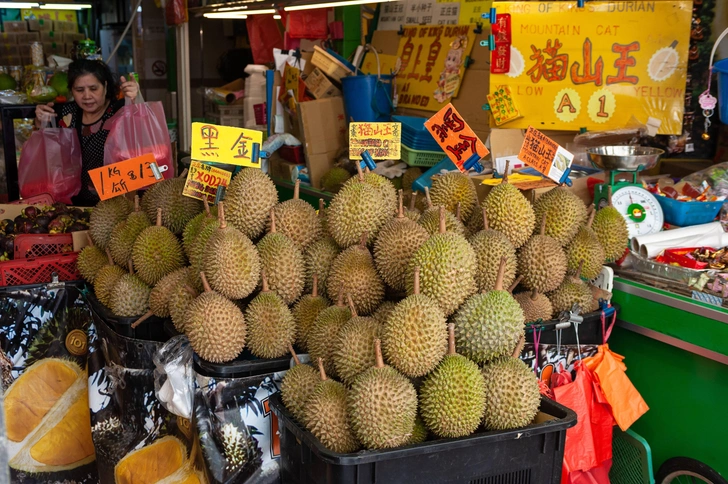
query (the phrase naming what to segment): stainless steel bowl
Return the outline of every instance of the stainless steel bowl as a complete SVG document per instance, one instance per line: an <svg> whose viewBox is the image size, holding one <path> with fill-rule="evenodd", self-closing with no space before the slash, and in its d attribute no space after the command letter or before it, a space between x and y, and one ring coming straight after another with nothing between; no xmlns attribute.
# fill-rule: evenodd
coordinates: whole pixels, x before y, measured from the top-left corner
<svg viewBox="0 0 728 484"><path fill-rule="evenodd" d="M603 147L587 148L587 154L594 167L604 170L619 171L641 171L649 169L656 165L661 155L664 154L664 150L650 147L634 146L601 146Z"/></svg>

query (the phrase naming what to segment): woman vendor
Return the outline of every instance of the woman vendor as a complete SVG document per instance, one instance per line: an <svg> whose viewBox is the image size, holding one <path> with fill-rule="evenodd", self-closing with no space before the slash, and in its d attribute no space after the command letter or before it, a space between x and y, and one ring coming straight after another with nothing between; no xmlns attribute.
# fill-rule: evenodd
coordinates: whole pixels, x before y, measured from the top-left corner
<svg viewBox="0 0 728 484"><path fill-rule="evenodd" d="M72 62L68 70L68 85L74 101L63 105L60 110L59 127L77 129L82 151L82 184L80 193L72 199L74 206L94 206L99 200L87 171L103 166L105 143L109 132L104 125L125 103L126 98L135 100L139 91L137 82L128 81L122 76L119 85L106 64L100 61L83 59ZM36 125L39 129L42 121L58 115L53 108L53 103L36 106ZM119 99L120 90L125 97Z"/></svg>

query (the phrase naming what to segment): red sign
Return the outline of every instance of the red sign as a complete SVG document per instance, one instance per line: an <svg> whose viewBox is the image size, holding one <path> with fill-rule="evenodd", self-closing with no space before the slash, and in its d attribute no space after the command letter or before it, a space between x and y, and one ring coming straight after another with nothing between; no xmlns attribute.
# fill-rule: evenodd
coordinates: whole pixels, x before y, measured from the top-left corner
<svg viewBox="0 0 728 484"><path fill-rule="evenodd" d="M452 104L448 104L426 121L425 125L435 139L455 165L463 172L468 171L462 166L471 156L477 153L479 160L488 155L489 151L465 121Z"/></svg>
<svg viewBox="0 0 728 484"><path fill-rule="evenodd" d="M88 171L89 175L101 200L105 200L143 188L159 182L164 179L157 165L153 154L149 153L141 156Z"/></svg>
<svg viewBox="0 0 728 484"><path fill-rule="evenodd" d="M510 14L496 14L496 22L492 24L491 28L494 41L493 49L491 52L491 73L496 74L507 74L510 69L511 45L512 41L511 32L511 18Z"/></svg>

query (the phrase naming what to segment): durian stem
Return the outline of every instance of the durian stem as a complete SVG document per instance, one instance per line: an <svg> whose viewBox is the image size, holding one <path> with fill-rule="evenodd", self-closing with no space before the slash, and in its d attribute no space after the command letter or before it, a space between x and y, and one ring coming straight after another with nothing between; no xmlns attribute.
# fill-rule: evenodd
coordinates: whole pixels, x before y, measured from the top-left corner
<svg viewBox="0 0 728 484"><path fill-rule="evenodd" d="M420 294L420 266L415 266L414 271L413 293L413 294L417 295Z"/></svg>
<svg viewBox="0 0 728 484"><path fill-rule="evenodd" d="M345 305L343 303L343 293L344 289L343 285L341 285L338 292L336 306L339 307L345 307Z"/></svg>
<svg viewBox="0 0 728 484"><path fill-rule="evenodd" d="M270 213L271 225L269 234L270 233L276 233L276 223L275 212L274 208L270 208Z"/></svg>
<svg viewBox="0 0 728 484"><path fill-rule="evenodd" d="M199 295L197 291L192 287L188 284L185 284L184 288L187 293L194 298L195 298Z"/></svg>
<svg viewBox="0 0 728 484"><path fill-rule="evenodd" d="M375 352L375 367L378 368L382 368L385 366L383 361L383 357L381 347L381 342L378 338L374 340Z"/></svg>
<svg viewBox="0 0 728 484"><path fill-rule="evenodd" d="M547 217L545 213L544 216L542 218L540 228L540 235L545 235L546 217Z"/></svg>
<svg viewBox="0 0 728 484"><path fill-rule="evenodd" d="M128 264L128 272L133 275L134 274L133 263L132 259L129 259Z"/></svg>
<svg viewBox="0 0 728 484"><path fill-rule="evenodd" d="M455 327L454 323L450 323L447 325L448 331L448 355L456 355L456 350L455 340L454 327Z"/></svg>
<svg viewBox="0 0 728 484"><path fill-rule="evenodd" d="M114 263L113 259L111 255L110 249L107 248L106 251L105 250L107 256L108 262L110 265L114 265Z"/></svg>
<svg viewBox="0 0 728 484"><path fill-rule="evenodd" d="M403 190L399 189L401 190L398 190L398 214L397 218L401 219L404 218L403 199Z"/></svg>
<svg viewBox="0 0 728 484"><path fill-rule="evenodd" d="M325 205L324 199L320 198L319 201L319 216L323 216L324 215Z"/></svg>
<svg viewBox="0 0 728 484"><path fill-rule="evenodd" d="M178 177L179 178L186 178L188 172L188 168L185 168L180 174Z"/></svg>
<svg viewBox="0 0 728 484"><path fill-rule="evenodd" d="M589 228L591 228L596 212L596 210L592 208L590 211L589 219L588 220L586 226Z"/></svg>
<svg viewBox="0 0 728 484"><path fill-rule="evenodd" d="M289 342L288 347L289 351L291 354L294 361L295 365L299 365L301 364L299 359L292 345Z"/></svg>
<svg viewBox="0 0 728 484"><path fill-rule="evenodd" d="M428 209L433 207L429 191L429 187L425 187L424 189L425 191L425 195Z"/></svg>
<svg viewBox="0 0 728 484"><path fill-rule="evenodd" d="M323 363L323 359L319 357L318 360L318 365L320 373L320 376L322 381L326 381L327 379L327 375L326 375Z"/></svg>
<svg viewBox="0 0 728 484"><path fill-rule="evenodd" d="M538 291L535 289L534 289L531 294L530 298L533 302L534 301L536 300L538 295Z"/></svg>
<svg viewBox="0 0 728 484"><path fill-rule="evenodd" d="M516 288L523 278L522 274L521 276L520 274L516 279L511 285L508 290L508 293L509 291L512 295L514 289Z"/></svg>
<svg viewBox="0 0 728 484"><path fill-rule="evenodd" d="M300 196L300 179L296 179L296 181L294 187L294 193L293 198L294 200L298 200Z"/></svg>
<svg viewBox="0 0 728 484"><path fill-rule="evenodd" d="M359 162L357 161L355 161L356 166L358 174L358 177L360 182L364 182L364 176Z"/></svg>
<svg viewBox="0 0 728 484"><path fill-rule="evenodd" d="M488 220L486 207L484 205L482 208L482 213L484 226L484 230L488 230L489 229L489 225Z"/></svg>
<svg viewBox="0 0 728 484"><path fill-rule="evenodd" d="M162 210L161 208L157 208L157 212L156 225L157 227L161 227L162 225Z"/></svg>
<svg viewBox="0 0 728 484"><path fill-rule="evenodd" d="M318 274L314 271L313 277L313 281L312 296L317 298L318 294Z"/></svg>
<svg viewBox="0 0 728 484"><path fill-rule="evenodd" d="M612 202L612 187L611 185L607 185L607 197L608 205L609 207L613 207Z"/></svg>
<svg viewBox="0 0 728 484"><path fill-rule="evenodd" d="M210 211L209 204L207 196L206 196L204 197L203 198L203 204L204 210L206 214L206 217L209 217L211 215Z"/></svg>
<svg viewBox="0 0 728 484"><path fill-rule="evenodd" d="M89 246L93 246L95 245L90 235L90 232L88 231L86 231L86 235L88 243Z"/></svg>
<svg viewBox="0 0 728 484"><path fill-rule="evenodd" d="M507 183L508 178L508 174L510 162L510 160L507 160L506 163L502 179L501 183Z"/></svg>
<svg viewBox="0 0 728 484"><path fill-rule="evenodd" d="M226 223L224 207L224 202L220 201L218 205L218 212L219 228L222 229L226 228L227 224Z"/></svg>
<svg viewBox="0 0 728 484"><path fill-rule="evenodd" d="M131 328L134 329L140 325L141 323L145 321L153 315L152 311L150 310L138 319L133 323L132 322Z"/></svg>
<svg viewBox="0 0 728 484"><path fill-rule="evenodd" d="M445 209L443 206L439 206L439 233L443 235L446 231L446 222Z"/></svg>
<svg viewBox="0 0 728 484"><path fill-rule="evenodd" d="M521 335L513 352L512 355L513 358L519 358L525 344L525 336Z"/></svg>
<svg viewBox="0 0 728 484"><path fill-rule="evenodd" d="M460 221L462 221L461 214L461 204L462 203L458 202L456 208L456 218Z"/></svg>
<svg viewBox="0 0 728 484"><path fill-rule="evenodd" d="M499 291L503 291L503 282L507 260L505 256L501 258L494 290Z"/></svg>
<svg viewBox="0 0 728 484"><path fill-rule="evenodd" d="M584 259L580 259L577 270L576 274L576 278L579 279L581 276L581 274L585 261Z"/></svg>
<svg viewBox="0 0 728 484"><path fill-rule="evenodd" d="M348 304L352 317L353 318L358 317L354 303L352 298L350 294L347 294L347 298Z"/></svg>
<svg viewBox="0 0 728 484"><path fill-rule="evenodd" d="M363 247L361 248L366 248L368 237L368 232L364 231L360 239L360 245Z"/></svg>
<svg viewBox="0 0 728 484"><path fill-rule="evenodd" d="M134 210L135 212L139 212L140 210L140 198L138 194L137 193L134 197Z"/></svg>
<svg viewBox="0 0 728 484"><path fill-rule="evenodd" d="M202 281L205 293L206 292L212 292L212 290L203 271L200 272L200 277Z"/></svg>
<svg viewBox="0 0 728 484"><path fill-rule="evenodd" d="M262 288L262 292L269 292L268 280L266 275L265 270L261 270Z"/></svg>
<svg viewBox="0 0 728 484"><path fill-rule="evenodd" d="M414 212L416 205L417 192L413 191L411 195L409 209Z"/></svg>

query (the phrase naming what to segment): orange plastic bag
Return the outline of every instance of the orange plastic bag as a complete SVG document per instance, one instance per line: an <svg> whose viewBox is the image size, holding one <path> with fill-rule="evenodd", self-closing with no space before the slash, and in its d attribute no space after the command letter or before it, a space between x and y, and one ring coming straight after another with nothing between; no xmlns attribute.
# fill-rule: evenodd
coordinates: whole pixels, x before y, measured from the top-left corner
<svg viewBox="0 0 728 484"><path fill-rule="evenodd" d="M597 355L584 360L583 364L594 373L603 392L612 409L613 417L621 429L625 431L649 409L646 403L625 373L627 368L623 362L624 357L611 351L608 344L599 346Z"/></svg>

